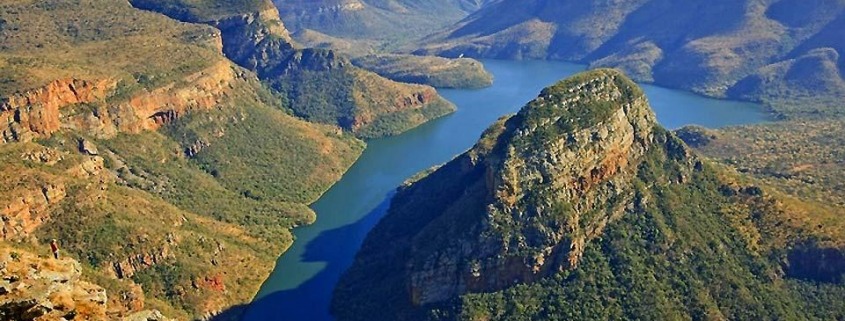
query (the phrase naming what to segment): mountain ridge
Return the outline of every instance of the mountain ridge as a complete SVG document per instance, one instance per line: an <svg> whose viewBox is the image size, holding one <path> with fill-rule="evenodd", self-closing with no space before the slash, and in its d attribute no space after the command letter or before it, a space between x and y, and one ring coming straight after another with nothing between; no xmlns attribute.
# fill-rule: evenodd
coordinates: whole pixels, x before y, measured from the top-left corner
<svg viewBox="0 0 845 321"><path fill-rule="evenodd" d="M229 307L251 301L278 256L294 241L290 229L313 222L316 214L307 206L336 182L361 153L366 144L333 119L323 124L308 122L290 108L281 94L262 81L257 73L229 60L223 52L232 50L231 36L210 25L180 22L158 13L137 9L126 1L22 1L0 4L0 129L2 133L0 183L5 192L0 199L0 241L18 250L47 247L45 240L57 239L63 256L76 259L82 265L82 278L102 286L109 295L108 319L120 319L151 308L177 319L211 318ZM345 90L364 96L374 88L362 78L387 85L379 110L368 110L357 136L381 136L400 132L451 110L449 104L426 104L440 99L432 88L396 84L362 71L353 71L358 87ZM169 8L186 15L206 15L234 25L239 31L255 27L245 38L277 45L290 44L274 8L264 1L230 3L193 1L213 7L175 3ZM318 56L313 69L322 70L345 61L339 57ZM391 116L392 122L380 120L382 115L405 107L405 116ZM242 58L262 53L246 50ZM310 87L302 93L319 96ZM362 126L380 121L386 126Z"/></svg>
<svg viewBox="0 0 845 321"><path fill-rule="evenodd" d="M736 98L763 102L784 117L818 117L822 115L837 116L842 114L835 101L841 100L845 82L842 77L843 61L838 55L823 57L812 51L822 48L842 53L843 42L834 33L841 28L845 11L845 2L839 1L735 1L674 3L670 1L654 0L583 4L572 2L556 2L539 0L530 2L504 1L489 4L455 25L430 36L416 53L455 57L462 54L471 57L510 59L556 59L586 63L593 67L614 67L622 69L635 79L718 97ZM823 86L781 78L770 70L783 68L783 63L803 74L815 74L825 82ZM808 59L823 59L824 63L792 63Z"/></svg>
<svg viewBox="0 0 845 321"><path fill-rule="evenodd" d="M398 191L385 218L371 231L354 262L336 288L331 311L340 320L468 320L511 319L530 320L666 318L715 316L728 319L755 319L800 315L811 299L802 297L805 277L824 279L843 271L801 274L801 268L818 265L783 251L794 245L800 249L826 248L825 243L811 244L810 226L784 225L790 214L762 188L748 184L699 157L677 137L659 126L639 88L619 72L605 69L582 73L548 88L515 115L506 117L490 127L472 149ZM817 318L836 316L844 310L831 299L844 290L834 282L829 293L823 301L832 305L815 312Z"/></svg>
<svg viewBox="0 0 845 321"><path fill-rule="evenodd" d="M223 51L226 56L240 65L257 73L259 77L272 88L285 94L287 102L296 115L309 121L337 125L364 138L372 138L397 134L429 120L453 112L455 107L437 94L434 87L397 83L356 67L347 59L331 50L317 49L301 49L291 38L289 33L279 17L279 12L270 1L255 1L233 7L225 15L203 8L189 0L136 0L131 3L138 8L158 12L182 21L208 24L220 29L223 42Z"/></svg>

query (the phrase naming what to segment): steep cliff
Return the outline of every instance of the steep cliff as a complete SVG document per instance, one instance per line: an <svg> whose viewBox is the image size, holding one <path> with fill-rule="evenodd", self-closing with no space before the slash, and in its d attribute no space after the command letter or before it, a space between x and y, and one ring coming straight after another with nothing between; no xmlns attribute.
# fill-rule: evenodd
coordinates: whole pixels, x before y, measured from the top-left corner
<svg viewBox="0 0 845 321"><path fill-rule="evenodd" d="M525 1L507 0L489 4L457 24L431 36L419 51L451 57L463 54L470 57L514 59L557 59L587 63L594 67L617 67L638 80L691 90L712 96L741 98L765 102L784 116L799 117L826 115L842 115L841 102L844 90L842 51L845 44L840 31L845 21L845 2L839 0L825 1L679 1L655 0L582 2L541 0ZM810 75L809 80L797 76Z"/></svg>
<svg viewBox="0 0 845 321"><path fill-rule="evenodd" d="M310 121L337 125L362 137L376 137L396 134L454 111L454 106L439 96L434 88L427 86L405 84L394 82L352 65L348 60L330 50L316 49L300 49L293 41L279 18L278 12L270 1L254 1L237 4L225 3L197 3L185 0L134 0L133 5L139 8L159 12L179 20L213 25L220 30L223 43L223 51L227 57L241 66L253 71L269 86L285 94L288 106L298 116Z"/></svg>
<svg viewBox="0 0 845 321"><path fill-rule="evenodd" d="M746 320L800 317L811 319L843 316L845 307L836 297L845 293L839 276L843 271L836 255L823 264L804 259L813 256L787 251L791 247L835 252L836 239L808 237L812 227L792 222L782 203L755 186L746 185L735 176L698 158L682 141L659 126L641 90L621 73L611 70L595 70L572 77L546 89L514 116L504 118L487 130L473 148L423 178L399 189L385 218L371 232L349 271L343 276L335 292L331 310L341 320L487 320L494 319L561 320L706 318ZM824 282L824 288L814 288L813 282ZM804 267L813 272L798 276ZM811 269L820 264L832 269Z"/></svg>
<svg viewBox="0 0 845 321"><path fill-rule="evenodd" d="M337 126L310 123L283 106L279 95L262 84L256 74L230 61L224 54L226 43L219 30L205 25L179 22L162 15L134 8L125 1L82 0L78 1L24 1L0 3L0 131L4 137L0 149L0 244L17 249L44 248L50 239L58 239L64 256L78 260L83 278L101 285L110 295L107 311L140 312L152 308L178 319L205 318L252 299L277 258L292 242L291 228L314 221L314 213L307 206L333 184L360 154L365 144ZM223 16L231 16L230 6L207 8ZM270 25L267 31L284 36L282 25Z"/></svg>

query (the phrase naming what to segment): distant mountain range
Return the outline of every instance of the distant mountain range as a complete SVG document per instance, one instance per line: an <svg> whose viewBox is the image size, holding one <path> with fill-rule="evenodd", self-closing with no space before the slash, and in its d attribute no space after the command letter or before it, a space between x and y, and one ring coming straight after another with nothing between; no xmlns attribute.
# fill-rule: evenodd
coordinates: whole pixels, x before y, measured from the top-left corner
<svg viewBox="0 0 845 321"><path fill-rule="evenodd" d="M415 38L447 26L457 21L478 9L490 0L422 0L418 1L406 0L334 0L320 1L298 0L275 0L283 19L290 29L296 32L306 29L314 30L334 36L357 39L369 39L394 40L411 37Z"/></svg>
<svg viewBox="0 0 845 321"><path fill-rule="evenodd" d="M537 0L503 0L490 3L458 23L429 37L416 53L451 57L460 56L511 59L557 59L587 63L594 67L617 67L638 80L689 90L718 97L727 97L766 102L784 117L845 115L841 102L845 97L845 56L845 0L787 0L773 1L751 0L682 1L660 0L605 1Z"/></svg>

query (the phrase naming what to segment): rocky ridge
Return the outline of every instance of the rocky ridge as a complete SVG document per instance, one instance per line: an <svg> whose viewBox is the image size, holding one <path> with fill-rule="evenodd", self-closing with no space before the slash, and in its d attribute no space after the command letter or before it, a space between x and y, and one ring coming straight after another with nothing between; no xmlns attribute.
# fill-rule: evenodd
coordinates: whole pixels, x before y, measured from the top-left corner
<svg viewBox="0 0 845 321"><path fill-rule="evenodd" d="M386 216L369 234L355 260L336 288L331 310L341 320L480 320L525 317L532 319L661 319L674 315L699 316L701 305L716 310L727 319L754 319L767 312L770 317L802 313L801 305L816 299L800 298L802 279L829 282L842 271L838 268L819 270L811 266L839 266L837 257L826 263L810 262L803 253L836 252L825 242L814 243L808 233L814 228L790 219L790 210L757 186L746 186L700 159L678 138L659 126L640 88L618 71L601 69L579 74L546 89L517 114L502 119L487 130L473 148L419 180L399 189ZM772 310L753 304L770 295L780 298L781 308ZM673 303L664 308L641 310L649 298L694 304ZM709 278L727 269L736 292ZM817 311L818 315L840 315L842 305L826 299L831 305ZM571 303L581 295L595 295L595 304L584 306ZM694 299L690 295L719 296L712 300ZM833 297L844 289L833 280ZM714 253L706 246L716 246L725 250ZM741 297L745 290L755 293L754 297ZM715 263L730 257L726 267ZM691 280L677 285L673 280Z"/></svg>
<svg viewBox="0 0 845 321"><path fill-rule="evenodd" d="M454 106L440 97L433 87L398 83L381 77L376 74L356 67L346 58L330 50L318 49L302 49L291 40L289 33L280 19L278 11L270 1L260 1L255 7L245 6L243 12L233 9L234 14L219 16L196 10L184 10L189 6L178 1L137 0L132 2L136 7L162 13L181 21L209 24L219 29L222 35L223 51L228 58L245 68L252 70L267 84L285 94L290 108L299 116L311 121L337 125L362 137L374 137L396 134L416 126L428 120L454 111ZM422 97L422 99L411 99L409 103L388 103L393 102L407 102L409 97Z"/></svg>
<svg viewBox="0 0 845 321"><path fill-rule="evenodd" d="M376 54L354 58L352 63L360 67L377 73L382 76L393 80L405 82L430 85L439 88L455 88L474 89L487 87L493 84L493 76L485 70L481 62L469 58L449 59L439 57L390 54Z"/></svg>
<svg viewBox="0 0 845 321"><path fill-rule="evenodd" d="M348 169L365 144L337 127L306 122L284 107L279 96L260 82L258 75L228 60L223 52L227 45L219 30L205 25L178 22L162 15L133 8L128 2L83 0L72 2L16 2L0 4L0 129L4 137L0 149L0 190L0 244L19 250L46 246L47 239L59 239L64 257L78 259L83 279L94 280L111 294L108 310L122 309L127 314L155 308L177 319L208 318L234 305L250 301L273 266L274 259L292 243L291 228L314 221L314 213L305 204L313 201ZM284 37L284 25L268 24L265 29L269 38ZM277 11L257 11L246 19L266 19ZM219 19L233 16L229 8L223 8ZM428 99L436 99L436 93L421 92Z"/></svg>
<svg viewBox="0 0 845 321"><path fill-rule="evenodd" d="M196 73L188 75L179 83L174 83L148 91L144 90L134 93L127 101L109 105L105 98L111 98L118 82L110 79L93 82L77 79L59 79L44 87L10 95L0 107L4 111L0 117L5 118L7 122L3 131L4 142L25 142L37 138L45 138L60 130L77 130L99 138L111 138L120 133L138 133L145 130L155 130L173 121L179 116L193 111L210 109L218 105L231 90L237 77L244 77L243 73L224 61L219 61L210 67ZM82 105L90 106L94 111L90 113L74 111Z"/></svg>
<svg viewBox="0 0 845 321"><path fill-rule="evenodd" d="M471 12L476 10L489 1L467 0L410 1L404 0L377 1L371 0L338 0L314 2L310 1L296 0L292 1L276 1L283 14L283 18L295 32L313 30L333 36L352 39L371 39L389 42L413 40L421 34L435 30L457 21Z"/></svg>

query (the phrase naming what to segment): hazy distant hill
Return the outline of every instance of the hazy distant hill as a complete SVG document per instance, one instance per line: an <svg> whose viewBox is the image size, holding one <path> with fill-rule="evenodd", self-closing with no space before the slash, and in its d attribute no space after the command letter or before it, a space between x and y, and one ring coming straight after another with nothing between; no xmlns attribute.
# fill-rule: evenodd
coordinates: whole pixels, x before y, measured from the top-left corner
<svg viewBox="0 0 845 321"><path fill-rule="evenodd" d="M844 115L845 111L840 102L845 98L845 81L842 76L845 65L845 10L845 0L787 0L773 1L751 0L680 1L662 0L600 1L589 2L566 0L503 0L488 5L455 25L430 37L419 52L448 56L464 54L468 56L513 59L558 59L584 62L596 66L618 67L637 79L717 96L726 96L765 101L787 116Z"/></svg>
<svg viewBox="0 0 845 321"><path fill-rule="evenodd" d="M296 32L305 29L310 29L334 36L359 39L389 39L405 37L416 38L456 22L480 7L490 0L323 0L319 1L299 0L275 0L276 3L287 26Z"/></svg>

